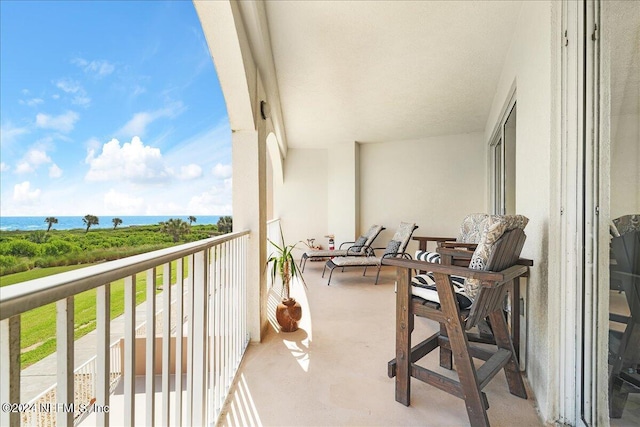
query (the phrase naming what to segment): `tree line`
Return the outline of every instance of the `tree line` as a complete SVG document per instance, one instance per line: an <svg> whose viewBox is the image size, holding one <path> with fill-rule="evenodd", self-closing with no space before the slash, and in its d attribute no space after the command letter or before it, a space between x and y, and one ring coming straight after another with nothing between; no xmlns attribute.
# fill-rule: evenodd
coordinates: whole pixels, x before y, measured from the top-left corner
<svg viewBox="0 0 640 427"><path fill-rule="evenodd" d="M194 216L188 216L187 220L188 224L181 219L176 219L172 218L165 222L160 223L166 233L172 236L172 237L176 235L180 236L188 233L188 229L185 225L191 226L193 223L197 222L197 218ZM218 230L222 233L230 233L232 230L232 216L221 216L217 222ZM82 220L86 228L84 233L88 232L92 225L99 225L99 217L87 213ZM55 217L48 217L43 221L48 224L47 233L51 230L54 224L58 224L58 219ZM115 230L119 225L123 224L123 220L118 217L112 218L113 229Z"/></svg>
<svg viewBox="0 0 640 427"><path fill-rule="evenodd" d="M0 231L0 276L39 267L46 267L82 264L115 259L155 250L183 242L190 242L232 232L232 220L230 216L221 217L216 225L194 225L197 221L196 217L190 216L187 221L175 218L153 225L117 228L122 223L120 218L112 218L113 229L98 229L88 233L90 227L99 223L99 217L88 215L83 218L85 229L49 231L53 229L30 231ZM52 225L57 224L57 218L49 217L44 221Z"/></svg>

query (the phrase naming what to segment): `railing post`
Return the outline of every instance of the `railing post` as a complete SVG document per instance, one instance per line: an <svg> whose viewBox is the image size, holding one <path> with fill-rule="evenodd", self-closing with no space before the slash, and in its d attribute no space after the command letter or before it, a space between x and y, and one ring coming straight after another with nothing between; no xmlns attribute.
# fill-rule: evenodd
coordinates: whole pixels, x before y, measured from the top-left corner
<svg viewBox="0 0 640 427"><path fill-rule="evenodd" d="M56 302L57 318L57 374L56 403L69 406L74 404L74 296ZM57 427L73 427L74 411L61 409L56 411L56 423Z"/></svg>
<svg viewBox="0 0 640 427"><path fill-rule="evenodd" d="M124 285L125 303L125 323L124 376L124 403L125 407L124 422L125 425L135 425L135 400L136 354L135 350L136 344L136 338L135 334L136 326L136 275L125 277Z"/></svg>
<svg viewBox="0 0 640 427"><path fill-rule="evenodd" d="M207 290L208 276L208 250L204 250L194 255L194 295L193 302L194 306L193 315L193 398L191 403L193 408L193 414L192 425L204 425L207 423L206 416L206 389L207 381L206 370L209 344L207 334L207 318L208 294Z"/></svg>
<svg viewBox="0 0 640 427"><path fill-rule="evenodd" d="M183 337L184 315L184 267L183 258L177 259L176 270L176 290L177 294L176 309L176 346L175 369L175 425L178 426L182 425L182 387L183 383L182 379L183 351Z"/></svg>
<svg viewBox="0 0 640 427"><path fill-rule="evenodd" d="M20 316L17 315L0 322L0 360L3 360L0 364L0 391L0 395L1 403L20 403ZM20 425L20 412L3 411L0 412L0 425L7 426Z"/></svg>
<svg viewBox="0 0 640 427"><path fill-rule="evenodd" d="M170 412L170 354L171 332L171 262L164 264L163 271L163 323L162 346L162 426L169 426Z"/></svg>
<svg viewBox="0 0 640 427"><path fill-rule="evenodd" d="M102 409L106 408L109 404L111 368L110 357L110 284L106 284L97 288L96 296L97 304L96 322L97 342L96 402ZM95 413L97 424L100 427L109 425L109 410L100 410Z"/></svg>
<svg viewBox="0 0 640 427"><path fill-rule="evenodd" d="M155 293L156 289L156 267L147 270L146 291L146 318L146 370L145 375L146 411L146 426L155 426L155 336L156 334L155 329L156 297Z"/></svg>
<svg viewBox="0 0 640 427"><path fill-rule="evenodd" d="M195 303L194 296L194 277L195 265L194 256L190 255L187 259L188 265L188 276L187 281L188 293L188 317L187 334L188 338L187 357L187 414L186 425L193 425L194 375L194 307Z"/></svg>

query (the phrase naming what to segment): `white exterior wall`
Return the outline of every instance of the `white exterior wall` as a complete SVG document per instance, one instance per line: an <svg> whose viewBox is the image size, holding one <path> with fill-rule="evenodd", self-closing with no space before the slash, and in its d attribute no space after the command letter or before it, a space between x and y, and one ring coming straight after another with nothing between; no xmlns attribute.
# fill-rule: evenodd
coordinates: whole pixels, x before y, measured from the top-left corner
<svg viewBox="0 0 640 427"><path fill-rule="evenodd" d="M526 230L527 238L522 255L535 261L526 291L527 341L527 376L535 394L543 420L553 419L555 413L557 378L555 371L557 362L552 355L557 353L558 347L555 342L558 332L559 313L554 309L553 296L560 288L557 278L560 256L557 239L548 232L558 220L557 198L560 185L559 153L560 143L557 132L556 107L560 95L556 80L559 73L559 61L555 60L557 53L553 43L559 6L549 2L524 2L509 52L505 61L484 136L487 141L501 116L503 109L514 83L516 88L517 115L516 190L516 212L528 217L530 221Z"/></svg>
<svg viewBox="0 0 640 427"><path fill-rule="evenodd" d="M463 217L470 213L487 211L487 204L485 186L486 179L485 148L482 133L434 137L418 140L386 143L362 144L360 150L360 180L361 192L360 207L361 211L360 220L363 228L375 223L386 227L377 242L379 247L389 241L401 221L416 222L419 227L413 235L456 237ZM413 240L407 250L412 254L418 247Z"/></svg>
<svg viewBox="0 0 640 427"><path fill-rule="evenodd" d="M284 163L284 182L275 184L275 213L281 220L286 243L291 244L301 240L305 241L309 238L314 238L326 249L328 240L323 237L329 233L327 212L328 208L328 151L324 149L303 149L289 148ZM305 247L301 245L301 249Z"/></svg>
<svg viewBox="0 0 640 427"><path fill-rule="evenodd" d="M359 209L359 191L358 187L359 181L358 173L359 153L359 145L356 141L331 147L328 151L328 195L327 215L328 221L328 233L335 235L336 246L342 242L353 241L363 232L370 226L364 225L365 230L360 230L358 221Z"/></svg>
<svg viewBox="0 0 640 427"><path fill-rule="evenodd" d="M640 195L638 191L640 187L640 170L638 166L640 162L640 115L636 114L612 115L611 123L611 218L617 218L624 215L640 213Z"/></svg>

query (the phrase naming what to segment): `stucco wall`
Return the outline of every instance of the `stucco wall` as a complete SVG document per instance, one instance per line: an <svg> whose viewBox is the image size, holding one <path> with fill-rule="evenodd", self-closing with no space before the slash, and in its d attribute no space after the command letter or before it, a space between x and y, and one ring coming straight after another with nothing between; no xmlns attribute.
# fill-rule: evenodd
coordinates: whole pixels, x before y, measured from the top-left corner
<svg viewBox="0 0 640 427"><path fill-rule="evenodd" d="M378 243L388 242L401 221L416 222L419 227L413 235L434 236L456 236L462 219L469 213L486 211L486 166L485 162L486 150L482 133L442 136L410 141L368 144L362 144L360 149L361 223L363 227L376 223L388 228L380 235ZM413 241L409 247L410 253L417 249L417 244Z"/></svg>
<svg viewBox="0 0 640 427"><path fill-rule="evenodd" d="M357 170L359 151L359 144L354 142L337 145L328 149L328 200L327 213L328 219L327 232L335 235L337 243L348 241L354 241L360 234L358 219L359 202Z"/></svg>
<svg viewBox="0 0 640 427"><path fill-rule="evenodd" d="M534 260L526 296L529 305L526 310L528 342L527 349L527 376L532 387L542 415L547 420L553 416L554 394L556 378L551 367L554 362L552 354L555 326L552 331L550 325L557 325L558 313L551 311L549 287L559 285L548 273L555 268L549 265L560 261L556 246L550 243L550 223L555 220L552 216L560 175L555 158L560 145L555 126L555 79L557 68L552 40L552 35L555 30L554 6L548 2L524 2L511 46L504 64L485 133L487 139L499 118L515 81L518 114L516 135L517 141L516 164L516 212L528 217L530 221L526 229L527 239L523 252L523 256Z"/></svg>
<svg viewBox="0 0 640 427"><path fill-rule="evenodd" d="M640 213L640 169L637 165L640 165L640 114L626 114L611 117L611 217L616 218L627 214Z"/></svg>
<svg viewBox="0 0 640 427"><path fill-rule="evenodd" d="M307 238L314 238L325 247L327 242L324 236L329 232L327 227L328 187L328 151L324 149L303 149L289 148L284 164L284 182L275 184L278 188L273 192L276 197L275 204L275 214L281 218L284 235L287 244L291 244L301 240L306 241Z"/></svg>

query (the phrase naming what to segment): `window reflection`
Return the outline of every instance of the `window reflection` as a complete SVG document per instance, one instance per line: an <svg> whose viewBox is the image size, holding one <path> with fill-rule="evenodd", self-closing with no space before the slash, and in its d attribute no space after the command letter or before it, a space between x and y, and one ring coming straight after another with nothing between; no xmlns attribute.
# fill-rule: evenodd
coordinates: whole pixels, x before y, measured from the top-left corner
<svg viewBox="0 0 640 427"><path fill-rule="evenodd" d="M610 300L609 363L609 393L611 426L640 425L640 107L640 2L612 1L602 3L602 11L605 46L602 61L608 81L602 92L610 95L609 117L603 117L604 122L609 124L610 152L611 225L610 266Z"/></svg>

